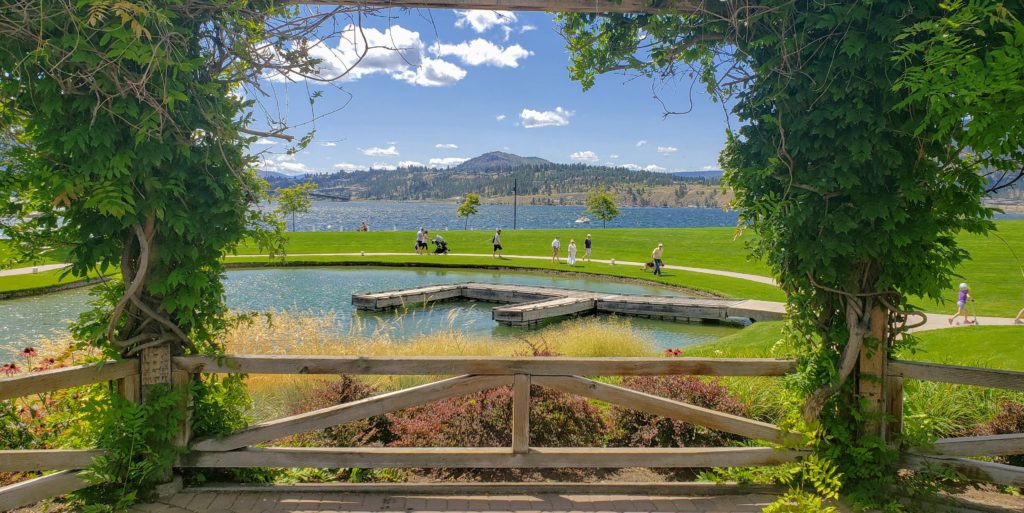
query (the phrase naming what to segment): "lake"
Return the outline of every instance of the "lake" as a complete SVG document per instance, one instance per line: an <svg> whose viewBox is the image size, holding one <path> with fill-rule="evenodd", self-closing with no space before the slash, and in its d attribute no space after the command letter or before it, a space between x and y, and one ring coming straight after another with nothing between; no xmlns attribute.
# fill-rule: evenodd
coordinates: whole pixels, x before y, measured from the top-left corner
<svg viewBox="0 0 1024 513"><path fill-rule="evenodd" d="M396 340L455 328L469 335L503 338L516 336L528 328L500 326L492 320L490 311L494 304L465 301L442 302L427 308L412 308L405 312L357 312L350 304L352 294L468 281L543 286L603 292L665 296L683 295L678 290L660 287L567 275L497 271L332 267L230 270L224 283L229 308L239 312L290 311L315 316L330 315L335 332L363 336L384 333ZM0 301L0 354L29 345L32 340L64 331L69 321L85 309L89 296L88 289L76 289L42 296ZM735 327L631 318L632 329L650 337L661 347L676 347L710 341L736 331Z"/></svg>
<svg viewBox="0 0 1024 513"><path fill-rule="evenodd" d="M360 202L313 201L311 212L296 216L296 231L354 231L365 221L373 231L415 230L423 226L446 230L462 228L466 222L455 215L457 203ZM711 208L620 208L622 216L608 223L608 227L646 227L650 228L735 226L738 218L737 213ZM584 206L559 206L519 205L516 214L516 226L521 229L545 229L577 226L574 221L584 213ZM513 205L480 205L478 213L470 218L468 227L478 229L513 228ZM591 226L600 226L600 222L592 221Z"/></svg>

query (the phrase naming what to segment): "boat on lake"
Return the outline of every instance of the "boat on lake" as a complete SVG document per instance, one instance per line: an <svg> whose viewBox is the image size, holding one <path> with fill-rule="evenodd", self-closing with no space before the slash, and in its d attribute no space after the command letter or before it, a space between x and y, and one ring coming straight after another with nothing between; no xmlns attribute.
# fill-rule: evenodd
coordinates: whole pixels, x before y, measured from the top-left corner
<svg viewBox="0 0 1024 513"><path fill-rule="evenodd" d="M576 225L577 224L586 224L590 223L590 219L586 216L581 216L575 220Z"/></svg>

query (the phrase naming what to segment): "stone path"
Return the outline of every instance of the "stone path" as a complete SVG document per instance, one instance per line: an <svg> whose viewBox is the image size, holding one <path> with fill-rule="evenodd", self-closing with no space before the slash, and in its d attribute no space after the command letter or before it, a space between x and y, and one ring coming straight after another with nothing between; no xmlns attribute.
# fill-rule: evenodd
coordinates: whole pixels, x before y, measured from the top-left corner
<svg viewBox="0 0 1024 513"><path fill-rule="evenodd" d="M158 503L136 505L131 513L202 513L367 512L392 512L415 513L422 512L487 513L536 512L689 512L748 513L759 512L777 497L770 495L687 496L595 495L533 494L517 495L445 495L369 494L326 492L190 492L186 490Z"/></svg>

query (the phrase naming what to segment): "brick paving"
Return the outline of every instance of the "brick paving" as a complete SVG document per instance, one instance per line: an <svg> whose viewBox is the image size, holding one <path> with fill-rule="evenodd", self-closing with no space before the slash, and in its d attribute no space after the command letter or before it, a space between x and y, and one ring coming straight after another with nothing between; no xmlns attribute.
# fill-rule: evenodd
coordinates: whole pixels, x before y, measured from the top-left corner
<svg viewBox="0 0 1024 513"><path fill-rule="evenodd" d="M131 513L234 513L385 512L425 513L435 512L468 513L590 512L601 513L653 512L748 513L760 512L762 508L777 498L771 495L687 496L593 495L569 495L542 493L517 495L448 495L316 492L196 492L184 491L157 503L141 504L134 507Z"/></svg>

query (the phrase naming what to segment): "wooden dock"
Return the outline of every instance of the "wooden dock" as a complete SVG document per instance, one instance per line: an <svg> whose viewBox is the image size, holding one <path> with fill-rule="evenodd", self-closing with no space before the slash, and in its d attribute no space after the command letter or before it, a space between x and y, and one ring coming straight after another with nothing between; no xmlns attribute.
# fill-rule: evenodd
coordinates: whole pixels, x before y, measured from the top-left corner
<svg viewBox="0 0 1024 513"><path fill-rule="evenodd" d="M784 304L768 301L612 294L544 287L478 283L461 283L392 291L352 295L352 303L357 309L374 311L424 305L431 302L452 299L467 299L507 304L492 309L492 318L500 324L515 326L531 325L552 318L590 313L604 313L685 321L724 321L730 318L740 318L752 321L781 320L785 314Z"/></svg>

